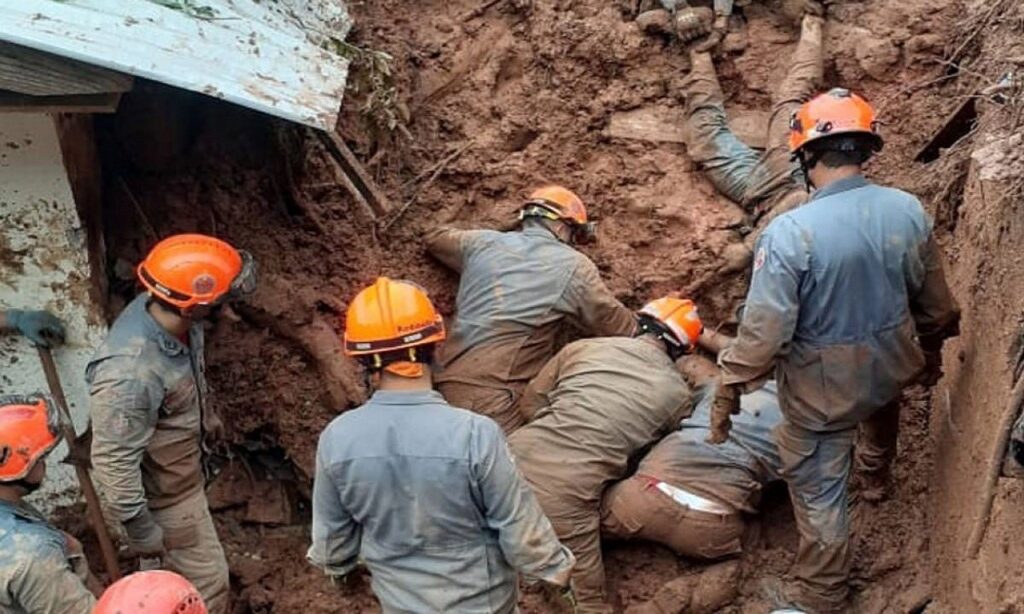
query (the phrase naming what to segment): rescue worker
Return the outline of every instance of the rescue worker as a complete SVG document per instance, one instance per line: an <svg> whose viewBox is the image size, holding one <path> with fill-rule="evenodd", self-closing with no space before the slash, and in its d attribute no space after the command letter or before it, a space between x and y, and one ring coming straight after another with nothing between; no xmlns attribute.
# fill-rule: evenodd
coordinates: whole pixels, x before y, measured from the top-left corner
<svg viewBox="0 0 1024 614"><path fill-rule="evenodd" d="M46 456L59 444L60 428L59 413L51 400L42 395L22 396L0 396L0 611L12 614L88 614L96 600L86 585L92 581L81 544L73 537L54 527L22 498L41 487L46 473Z"/></svg>
<svg viewBox="0 0 1024 614"><path fill-rule="evenodd" d="M958 334L959 312L945 280L941 259L932 231L932 221L914 195L873 184L862 175L862 167L882 146L874 111L864 99L846 89L834 89L809 101L792 117L789 146L814 190L808 203L773 219L757 242L750 285L737 338L718 355L724 381L712 412L712 437L724 442L740 391L754 388L775 371L784 421L775 431L784 477L789 486L800 536L793 586L771 585L769 598L778 606L796 607L811 612L838 612L845 608L851 559L848 535L847 490L853 444L858 424L898 421L897 412L879 411L896 403L902 388L922 376L932 384L941 372L941 348L945 338Z"/></svg>
<svg viewBox="0 0 1024 614"><path fill-rule="evenodd" d="M47 311L35 310L21 310L9 309L0 313L0 331L13 331L22 335L35 345L48 348L63 344L65 337L65 328L59 319Z"/></svg>
<svg viewBox="0 0 1024 614"><path fill-rule="evenodd" d="M203 322L228 300L252 292L255 284L255 265L250 255L218 239L198 234L181 234L160 241L137 268L137 274L146 291L130 302L111 327L107 337L87 365L86 378L89 384L93 475L110 517L123 525L129 547L150 567L165 567L186 577L198 588L211 612L224 613L229 605L228 565L211 517L204 489L203 456L209 444L223 434L223 425L207 403Z"/></svg>
<svg viewBox="0 0 1024 614"><path fill-rule="evenodd" d="M770 380L763 388L741 396L741 412L733 417L728 440L720 446L707 442L710 431L710 412L714 396L712 387L700 387L694 413L675 430L660 441L644 456L634 475L610 487L602 498L601 535L621 539L642 539L663 544L682 556L711 560L739 554L745 526L744 514L758 513L763 488L769 483L780 479L780 460L771 430L782 421L775 382Z"/></svg>
<svg viewBox="0 0 1024 614"><path fill-rule="evenodd" d="M526 390L519 407L529 422L508 438L518 466L534 491L557 534L578 559L572 578L579 612L607 612L604 570L600 546L600 503L605 486L626 476L629 459L675 426L693 410L690 390L674 362L696 344L702 325L692 301L664 297L647 304L639 313L639 326L636 336L598 338L576 341L566 346L544 367Z"/></svg>
<svg viewBox="0 0 1024 614"><path fill-rule="evenodd" d="M445 336L444 325L425 292L413 283L382 278L359 293L348 307L344 337L345 354L357 357L367 370L376 390L367 403L336 418L323 432L318 443L313 498L312 544L307 558L341 586L361 562L372 573L372 588L386 612L442 612L503 613L516 612L518 572L558 587L569 600L569 580L574 558L558 539L512 460L502 431L491 419L451 406L432 388L430 359Z"/></svg>
<svg viewBox="0 0 1024 614"><path fill-rule="evenodd" d="M134 573L119 580L105 590L91 614L207 614L208 611L198 591L189 581L176 573L160 570L151 570Z"/></svg>
<svg viewBox="0 0 1024 614"><path fill-rule="evenodd" d="M438 357L439 372L434 375L438 389L450 403L494 418L508 435L525 422L513 408L526 385L555 353L565 323L572 324L587 336L632 335L635 325L634 315L613 296L601 279L596 265L572 246L594 240L594 227L580 198L564 187L548 186L534 192L520 210L521 229L517 233L440 227L426 234L425 243L430 253L461 275L451 336Z"/></svg>

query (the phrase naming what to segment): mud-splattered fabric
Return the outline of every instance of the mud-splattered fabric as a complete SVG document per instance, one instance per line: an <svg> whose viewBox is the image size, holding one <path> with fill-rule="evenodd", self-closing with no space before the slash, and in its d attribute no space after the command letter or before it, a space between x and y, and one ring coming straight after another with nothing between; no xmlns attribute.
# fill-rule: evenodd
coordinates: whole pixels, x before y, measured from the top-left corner
<svg viewBox="0 0 1024 614"><path fill-rule="evenodd" d="M70 553L65 535L46 521L40 514L28 506L0 501L0 611L11 614L89 614L96 600L85 586L89 568L84 560L75 561L76 554Z"/></svg>
<svg viewBox="0 0 1024 614"><path fill-rule="evenodd" d="M631 459L692 412L691 390L666 352L646 336L637 338L613 337L581 340L564 347L542 370L525 391L520 407L531 421L508 438L519 466L563 542L578 558L573 580L581 612L610 612L605 596L605 578L600 546L600 502L605 486L624 477Z"/></svg>
<svg viewBox="0 0 1024 614"><path fill-rule="evenodd" d="M332 576L346 575L362 560L372 573L372 588L386 612L440 612L503 613L516 611L517 571L529 577L565 586L574 563L574 557L560 542L512 460L503 433L491 419L448 405L439 393L378 391L366 404L335 419L320 437L313 494L313 527L309 561Z"/></svg>
<svg viewBox="0 0 1024 614"><path fill-rule="evenodd" d="M643 539L665 544L684 556L713 559L738 553L744 524L741 512L757 513L763 487L770 481L780 480L781 461L772 431L782 420L774 382L768 382L763 388L741 397L741 413L733 417L729 439L719 446L705 441L710 432L710 408L715 396L709 386L698 390L699 399L692 416L682 422L680 429L669 434L651 449L639 464L635 475L609 488L603 497L602 533L622 539ZM723 507L718 513L687 507L656 487L658 482L664 482Z"/></svg>
<svg viewBox="0 0 1024 614"><path fill-rule="evenodd" d="M548 229L531 221L520 232L465 231L442 227L429 232L424 239L428 250L444 264L461 273L455 317L439 359L440 371L434 375L439 389L452 404L489 415L509 434L524 423L522 418L512 409L526 384L554 354L567 324L590 336L632 335L636 317L613 296L602 281L595 265L584 255L557 239ZM481 398L492 399L495 395L507 397L507 402L495 404L481 402Z"/></svg>
<svg viewBox="0 0 1024 614"><path fill-rule="evenodd" d="M187 345L170 335L158 325L146 309L147 295L143 294L132 301L113 324L105 341L96 352L85 370L90 392L90 416L93 431L92 450L93 475L106 506L117 520L123 522L138 515L147 507L155 509L172 505L202 490L201 449L203 402L206 391L203 329L198 323L192 326Z"/></svg>

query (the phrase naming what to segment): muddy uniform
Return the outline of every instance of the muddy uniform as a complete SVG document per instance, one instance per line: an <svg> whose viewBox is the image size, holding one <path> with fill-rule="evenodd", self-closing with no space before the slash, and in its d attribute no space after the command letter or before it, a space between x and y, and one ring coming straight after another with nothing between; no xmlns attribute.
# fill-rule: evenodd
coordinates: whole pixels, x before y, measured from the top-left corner
<svg viewBox="0 0 1024 614"><path fill-rule="evenodd" d="M386 612L425 612L508 613L517 610L517 570L530 577L565 586L575 559L562 545L512 461L502 432L492 420L448 405L438 392L377 391L366 404L335 419L322 434L318 446L313 498L313 542L308 555L311 562L334 577L351 573L360 558L372 572L372 588Z"/></svg>
<svg viewBox="0 0 1024 614"><path fill-rule="evenodd" d="M700 165L703 171L718 190L751 213L760 228L772 218L805 202L809 196L800 177L799 164L792 160L787 143L791 115L805 101L817 91L823 76L822 19L808 16L802 21L801 36L788 72L775 94L766 137L766 151L760 152L743 143L728 127L723 94L717 78L710 53L691 53L692 67L684 83L688 132L687 147L689 156ZM757 232L747 238L748 245L752 245Z"/></svg>
<svg viewBox="0 0 1024 614"><path fill-rule="evenodd" d="M790 487L801 540L795 571L805 604L824 611L840 610L848 592L846 581L850 565L847 523L847 485L856 426L896 400L900 390L920 373L925 363L916 335L932 336L955 325L959 314L945 281L940 256L932 235L932 222L916 198L902 191L873 185L859 175L833 183L814 193L809 203L774 219L760 238L755 252L753 275L738 336L719 356L725 383L751 385L775 370L784 422L775 430L784 476Z"/></svg>
<svg viewBox="0 0 1024 614"><path fill-rule="evenodd" d="M440 370L434 376L439 390L450 403L492 417L508 434L525 422L514 406L527 383L555 353L564 322L574 325L590 336L631 335L635 325L634 315L609 292L589 258L563 243L541 224L529 223L521 232L469 231L440 228L429 233L425 239L428 250L443 263L461 273L455 319L440 355Z"/></svg>
<svg viewBox="0 0 1024 614"><path fill-rule="evenodd" d="M521 405L530 422L510 436L509 442L519 466L560 538L578 558L572 578L581 612L606 612L605 579L600 546L600 503L605 486L624 477L630 458L679 423L693 409L690 389L664 350L642 338L613 337L577 341L565 347L544 368L527 389Z"/></svg>
<svg viewBox="0 0 1024 614"><path fill-rule="evenodd" d="M134 299L114 323L104 343L99 347L85 371L90 388L90 415L93 431L92 452L93 474L111 518L124 523L148 513L162 530L166 549L165 566L189 579L198 588L212 613L225 612L228 604L228 566L208 509L201 466L204 410L206 391L203 330L199 323L192 326L187 344L169 335L146 310L147 294Z"/></svg>
<svg viewBox="0 0 1024 614"><path fill-rule="evenodd" d="M45 518L29 506L0 501L0 612L11 614L89 614L96 600L86 587L89 569L83 554L70 552L65 534L48 523Z"/></svg>
<svg viewBox="0 0 1024 614"><path fill-rule="evenodd" d="M770 381L763 388L741 397L742 412L733 417L729 439L722 445L708 444L710 409L713 397L708 388L701 389L701 397L692 416L682 422L680 429L665 436L642 460L634 476L620 482L607 490L603 500L602 534L623 539L644 539L665 544L681 555L706 559L714 559L739 553L744 526L741 513L758 513L763 485L780 478L780 460L771 430L782 421L775 383Z"/></svg>

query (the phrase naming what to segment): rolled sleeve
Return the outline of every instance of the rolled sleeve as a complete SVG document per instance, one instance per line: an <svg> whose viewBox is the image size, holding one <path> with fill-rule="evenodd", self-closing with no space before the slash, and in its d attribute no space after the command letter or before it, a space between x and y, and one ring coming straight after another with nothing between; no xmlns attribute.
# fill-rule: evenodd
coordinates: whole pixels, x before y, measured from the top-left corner
<svg viewBox="0 0 1024 614"><path fill-rule="evenodd" d="M799 284L809 265L809 254L800 228L787 218L778 218L762 236L755 251L754 269L743 316L736 339L719 354L719 364L723 371L723 382L729 386L761 381L772 369L775 359L786 344L791 341L799 316Z"/></svg>
<svg viewBox="0 0 1024 614"><path fill-rule="evenodd" d="M595 265L590 261L583 258L568 288L567 297L570 303L569 311L578 318L576 322L584 333L593 336L631 336L635 332L636 320L635 315L614 296L604 283Z"/></svg>
<svg viewBox="0 0 1024 614"><path fill-rule="evenodd" d="M527 576L561 586L567 585L575 560L571 552L560 543L550 523L513 462L507 443L499 427L492 420L480 419L474 436L471 462L474 474L479 484L483 500L487 526L498 533L500 547L507 561L516 569Z"/></svg>
<svg viewBox="0 0 1024 614"><path fill-rule="evenodd" d="M134 366L121 359L108 361L90 380L90 415L93 433L91 453L94 478L103 496L106 507L117 520L124 522L139 515L147 508L141 469L142 458L155 430L164 393L163 386L156 378L135 373Z"/></svg>
<svg viewBox="0 0 1024 614"><path fill-rule="evenodd" d="M9 590L15 601L26 612L44 612L48 614L87 614L95 604L95 598L72 569L61 553L47 549L32 556L25 557L11 579Z"/></svg>
<svg viewBox="0 0 1024 614"><path fill-rule="evenodd" d="M312 499L313 512L312 525L312 544L307 553L307 558L312 565L321 569L329 576L343 576L355 569L361 545L361 528L342 503L337 487L330 474L330 468L321 455L318 453Z"/></svg>

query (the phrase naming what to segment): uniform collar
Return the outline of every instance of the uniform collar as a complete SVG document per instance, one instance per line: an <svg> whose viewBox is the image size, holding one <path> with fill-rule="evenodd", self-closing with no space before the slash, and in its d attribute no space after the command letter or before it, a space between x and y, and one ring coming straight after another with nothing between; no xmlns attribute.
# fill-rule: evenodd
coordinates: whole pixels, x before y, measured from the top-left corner
<svg viewBox="0 0 1024 614"><path fill-rule="evenodd" d="M372 404L393 405L419 405L445 403L444 397L438 392L434 390L426 391L389 391L379 390L374 392L370 400Z"/></svg>
<svg viewBox="0 0 1024 614"><path fill-rule="evenodd" d="M170 356L177 356L189 350L181 341L170 334L152 317L147 308L148 294L144 293L135 298L130 307L139 311L139 316L144 323L148 336L156 341L162 352ZM191 339L193 330L198 324L194 322L189 332Z"/></svg>
<svg viewBox="0 0 1024 614"><path fill-rule="evenodd" d="M40 514L31 506L24 502L16 504L6 501L0 500L0 512L8 513L18 518L34 522L46 522L45 518Z"/></svg>
<svg viewBox="0 0 1024 614"><path fill-rule="evenodd" d="M869 185L870 183L864 176L859 174L836 181L821 189L815 191L809 200L815 200Z"/></svg>
<svg viewBox="0 0 1024 614"><path fill-rule="evenodd" d="M528 236L535 237L544 238L564 245L565 243L558 238L554 232L540 224L531 224L522 228L521 233Z"/></svg>

